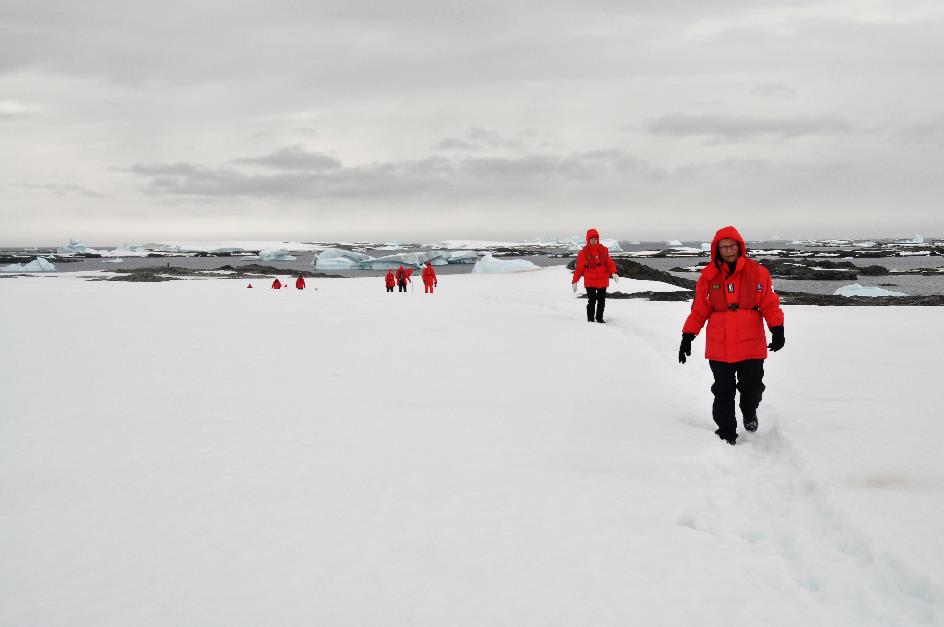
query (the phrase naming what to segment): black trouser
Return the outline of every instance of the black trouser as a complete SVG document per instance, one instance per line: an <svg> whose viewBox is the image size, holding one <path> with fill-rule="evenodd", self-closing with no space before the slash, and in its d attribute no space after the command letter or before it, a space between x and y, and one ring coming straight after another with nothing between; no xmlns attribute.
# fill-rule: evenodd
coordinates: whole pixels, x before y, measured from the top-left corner
<svg viewBox="0 0 944 627"><path fill-rule="evenodd" d="M737 428L735 412L735 392L740 391L739 404L743 419L755 418L765 387L763 383L764 367L764 359L750 359L732 363L709 360L714 379L714 383L711 388L714 398L712 409L713 418L723 435L735 435Z"/></svg>
<svg viewBox="0 0 944 627"><path fill-rule="evenodd" d="M406 282L402 282L398 284L399 288L398 291L401 292L405 292L407 291L406 286Z"/></svg>
<svg viewBox="0 0 944 627"><path fill-rule="evenodd" d="M386 291L392 293L394 290L393 286L388 286L387 288L386 286Z"/></svg>
<svg viewBox="0 0 944 627"><path fill-rule="evenodd" d="M586 287L588 300L587 309L587 317L588 321L602 321L605 306L606 292L606 288L598 288ZM593 310L596 310L595 315Z"/></svg>

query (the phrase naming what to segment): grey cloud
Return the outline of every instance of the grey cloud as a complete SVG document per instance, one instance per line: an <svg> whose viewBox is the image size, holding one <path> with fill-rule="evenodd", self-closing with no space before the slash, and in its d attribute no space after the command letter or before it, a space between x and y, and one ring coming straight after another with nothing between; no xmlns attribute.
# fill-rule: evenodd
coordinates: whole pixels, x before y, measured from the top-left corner
<svg viewBox="0 0 944 627"><path fill-rule="evenodd" d="M806 116L771 118L759 118L746 116L673 114L661 117L649 125L648 133L652 135L675 137L705 137L711 139L734 141L743 141L759 139L788 139L814 135L832 135L848 132L852 127L847 121L834 117L816 117Z"/></svg>
<svg viewBox="0 0 944 627"><path fill-rule="evenodd" d="M657 178L662 175L660 171L619 150L600 150L561 155L527 155L515 157L468 157L460 158L430 157L425 159L374 163L366 165L319 170L294 170L265 174L259 174L232 168L214 168L193 164L139 164L125 170L147 179L144 190L151 194L204 197L305 198L354 198L405 197L434 194L443 198L469 197L494 193L497 188L506 193L539 193L550 184L591 181L612 175ZM234 159L228 163L254 163L256 159Z"/></svg>
<svg viewBox="0 0 944 627"><path fill-rule="evenodd" d="M481 144L475 142L460 138L449 137L439 141L434 147L436 150L453 151L461 151L476 152L482 149Z"/></svg>
<svg viewBox="0 0 944 627"><path fill-rule="evenodd" d="M783 176L788 175L810 177L831 177L841 172L853 169L852 163L837 161L821 163L789 163L777 162L766 159L736 158L729 158L717 161L687 165L679 167L672 172L673 176L684 178L703 176L715 176L719 174L733 175L748 178L752 178L760 176Z"/></svg>
<svg viewBox="0 0 944 627"><path fill-rule="evenodd" d="M277 149L266 156L235 159L233 163L239 164L254 165L283 170L314 171L334 170L342 167L341 161L334 157L320 152L309 152L297 145Z"/></svg>
<svg viewBox="0 0 944 627"><path fill-rule="evenodd" d="M72 195L76 195L91 198L104 198L106 195L79 185L73 184L49 183L51 184L33 184L30 183L17 185L20 188L51 193L59 196Z"/></svg>
<svg viewBox="0 0 944 627"><path fill-rule="evenodd" d="M908 142L933 144L939 146L944 146L944 118L941 119L929 120L912 124L901 129L898 134L903 139Z"/></svg>
<svg viewBox="0 0 944 627"><path fill-rule="evenodd" d="M618 2L605 0L577 3L560 0L551 1L454 3L405 0L389 7L377 2L291 1L229 3L215 0L195 4L171 0L159 6L106 0L82 4L67 0L45 0L40 3L0 3L0 72L37 68L55 74L102 77L117 83L159 83L176 84L301 80L302 84L376 89L381 86L487 82L495 78L584 77L625 72L628 59L638 58L639 41L656 39L653 29L676 29L722 10L732 14L756 9L758 3L745 0L650 2ZM651 65L638 60L631 66L639 73ZM764 6L788 5L786 0L769 0ZM319 98L331 97L330 90L320 90Z"/></svg>
<svg viewBox="0 0 944 627"><path fill-rule="evenodd" d="M794 98L797 94L796 90L784 83L778 82L767 82L756 85L750 93L755 96L773 99L787 99Z"/></svg>
<svg viewBox="0 0 944 627"><path fill-rule="evenodd" d="M444 138L433 147L438 150L445 150L475 152L492 149L497 150L503 149L517 151L524 150L527 146L524 139L532 139L536 134L532 131L524 131L515 138L506 138L499 133L478 127L470 127L464 133L462 137L452 137Z"/></svg>
<svg viewBox="0 0 944 627"><path fill-rule="evenodd" d="M126 170L130 172L146 176L199 176L212 172L210 168L204 167L182 162L170 164L136 164Z"/></svg>

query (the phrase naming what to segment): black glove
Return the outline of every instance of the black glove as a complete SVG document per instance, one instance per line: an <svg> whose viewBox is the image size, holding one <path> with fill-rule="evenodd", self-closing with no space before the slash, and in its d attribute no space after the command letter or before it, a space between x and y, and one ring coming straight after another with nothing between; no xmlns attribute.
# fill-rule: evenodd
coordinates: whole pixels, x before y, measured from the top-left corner
<svg viewBox="0 0 944 627"><path fill-rule="evenodd" d="M775 353L785 346L784 328L781 324L781 326L770 327L771 336L772 342L766 347Z"/></svg>
<svg viewBox="0 0 944 627"><path fill-rule="evenodd" d="M686 356L691 356L691 345L696 335L689 333L683 333L678 356L680 364L686 364Z"/></svg>

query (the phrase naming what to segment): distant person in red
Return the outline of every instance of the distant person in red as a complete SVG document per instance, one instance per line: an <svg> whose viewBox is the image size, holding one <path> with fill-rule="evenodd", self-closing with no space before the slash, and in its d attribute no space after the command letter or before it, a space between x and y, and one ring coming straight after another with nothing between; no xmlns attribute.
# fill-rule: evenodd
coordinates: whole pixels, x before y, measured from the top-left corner
<svg viewBox="0 0 944 627"><path fill-rule="evenodd" d="M754 260L748 258L745 240L732 225L717 231L711 245L711 261L702 271L697 283L691 311L682 328L682 338L678 354L679 362L683 364L692 353L692 342L707 322L705 355L714 377L712 415L718 428L714 433L733 446L738 438L735 405L736 392L740 392L739 404L745 429L751 433L758 428L757 410L766 387L763 382L765 361L769 350L775 352L785 347L784 314L780 306L779 296L774 292L769 271ZM767 343L764 327L765 321L771 333L771 343Z"/></svg>
<svg viewBox="0 0 944 627"><path fill-rule="evenodd" d="M302 274L300 273L297 278L296 281L296 288L300 290L301 290L305 289L306 285L305 281Z"/></svg>
<svg viewBox="0 0 944 627"><path fill-rule="evenodd" d="M394 287L396 283L396 280L392 271L388 269L388 271L385 277L385 281L386 291L391 293L394 291Z"/></svg>
<svg viewBox="0 0 944 627"><path fill-rule="evenodd" d="M605 306L606 292L610 278L618 282L617 268L611 258L607 247L599 243L599 232L592 228L587 231L586 238L586 244L578 254L575 270L572 281L572 289L576 293L579 280L583 277L588 299L588 303L586 309L588 322L604 323L603 315Z"/></svg>
<svg viewBox="0 0 944 627"><path fill-rule="evenodd" d="M405 268L401 265L398 269L395 276L397 287L398 285L398 292L407 292L406 288L407 282L411 273L404 269Z"/></svg>
<svg viewBox="0 0 944 627"><path fill-rule="evenodd" d="M438 282L436 274L431 262L427 261L424 269L422 273L422 278L424 285L424 293L434 293L434 287L438 286Z"/></svg>
<svg viewBox="0 0 944 627"><path fill-rule="evenodd" d="M280 289L284 286L283 285L277 277L273 282L271 286L272 289Z"/></svg>

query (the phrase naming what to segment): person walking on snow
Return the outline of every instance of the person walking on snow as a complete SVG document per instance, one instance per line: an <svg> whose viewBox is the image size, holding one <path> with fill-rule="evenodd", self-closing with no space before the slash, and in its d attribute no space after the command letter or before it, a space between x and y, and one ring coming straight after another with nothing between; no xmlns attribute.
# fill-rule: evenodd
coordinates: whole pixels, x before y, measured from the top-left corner
<svg viewBox="0 0 944 627"><path fill-rule="evenodd" d="M398 286L398 292L407 292L406 288L408 277L407 272L402 265L398 269L395 276L396 282Z"/></svg>
<svg viewBox="0 0 944 627"><path fill-rule="evenodd" d="M305 281L302 274L300 273L297 278L296 281L296 289L301 290L305 289L306 285Z"/></svg>
<svg viewBox="0 0 944 627"><path fill-rule="evenodd" d="M388 269L388 271L385 277L385 283L386 291L390 293L394 292L394 287L396 283L394 275L392 270Z"/></svg>
<svg viewBox="0 0 944 627"><path fill-rule="evenodd" d="M422 273L422 278L424 285L424 293L434 293L434 287L438 286L438 282L436 274L431 262L427 261L424 269Z"/></svg>
<svg viewBox="0 0 944 627"><path fill-rule="evenodd" d="M764 361L768 355L767 350L778 351L784 346L784 316L778 295L774 292L769 271L755 261L746 258L747 249L743 238L732 225L718 230L711 243L711 261L703 270L698 280L690 314L684 323L678 357L681 364L686 363L686 356L691 356L691 343L707 321L705 354L714 377L712 415L718 428L714 433L733 446L738 436L735 409L735 391L740 391L740 406L745 430L753 432L758 428L757 411L763 392ZM763 324L765 320L773 340L767 345Z"/></svg>
<svg viewBox="0 0 944 627"><path fill-rule="evenodd" d="M280 289L282 288L282 284L278 278L275 278L271 286L272 289Z"/></svg>
<svg viewBox="0 0 944 627"><path fill-rule="evenodd" d="M576 293L579 280L583 277L588 299L588 303L586 309L588 322L604 323L603 315L605 306L606 290L609 285L609 279L612 278L614 282L618 282L617 269L609 254L608 248L599 243L599 232L592 228L587 231L586 238L586 245L578 254L572 281L572 290Z"/></svg>

